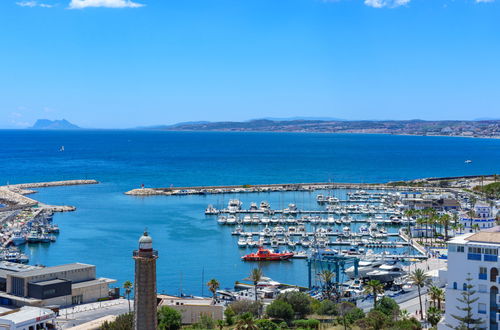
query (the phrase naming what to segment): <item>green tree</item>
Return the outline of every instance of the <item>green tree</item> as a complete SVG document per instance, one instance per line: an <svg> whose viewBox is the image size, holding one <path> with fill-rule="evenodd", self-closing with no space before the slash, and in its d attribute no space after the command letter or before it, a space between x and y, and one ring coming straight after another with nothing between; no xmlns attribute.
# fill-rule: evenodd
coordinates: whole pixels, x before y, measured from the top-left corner
<svg viewBox="0 0 500 330"><path fill-rule="evenodd" d="M318 314L321 315L328 315L332 316L333 315L337 315L337 307L339 306L332 301L330 300L324 300L320 302L320 305L317 311Z"/></svg>
<svg viewBox="0 0 500 330"><path fill-rule="evenodd" d="M244 313L238 317L237 321L235 325L235 330L256 330L258 329L256 324L255 323L254 315L251 313Z"/></svg>
<svg viewBox="0 0 500 330"><path fill-rule="evenodd" d="M260 319L262 320L258 320L255 322L258 329L261 330L276 330L278 329L278 325L270 320L266 319Z"/></svg>
<svg viewBox="0 0 500 330"><path fill-rule="evenodd" d="M251 313L255 316L259 316L259 311L261 307L261 303L259 302L255 302L248 300L241 300L233 302L229 305L235 315L239 315L250 312Z"/></svg>
<svg viewBox="0 0 500 330"><path fill-rule="evenodd" d="M307 294L297 291L292 292L288 292L278 295L277 300L280 300L286 302L291 305L295 313L298 318L303 318L311 313L311 298Z"/></svg>
<svg viewBox="0 0 500 330"><path fill-rule="evenodd" d="M388 297L382 297L375 308L377 310L383 313L387 316L394 320L398 318L400 314L400 309L398 304L392 298Z"/></svg>
<svg viewBox="0 0 500 330"><path fill-rule="evenodd" d="M427 310L427 320L431 325L432 327L436 327L437 325L440 321L442 317L442 311L436 307L432 306Z"/></svg>
<svg viewBox="0 0 500 330"><path fill-rule="evenodd" d="M258 282L260 282L263 276L263 273L261 269L259 268L254 268L251 273L250 276L250 278L254 285L254 289L255 301L257 301L257 286Z"/></svg>
<svg viewBox="0 0 500 330"><path fill-rule="evenodd" d="M229 306L225 309L224 313L224 317L225 315L226 322L229 326L233 325L234 321L234 316L235 318L236 314L232 307L230 306Z"/></svg>
<svg viewBox="0 0 500 330"><path fill-rule="evenodd" d="M175 330L181 328L181 313L176 310L170 307L166 306L162 306L158 312L158 328L162 330Z"/></svg>
<svg viewBox="0 0 500 330"><path fill-rule="evenodd" d="M365 318L359 320L354 324L356 325L362 329L369 329L378 330L387 329L390 321L390 318L385 315L385 314L381 312L376 310L372 310L367 314Z"/></svg>
<svg viewBox="0 0 500 330"><path fill-rule="evenodd" d="M212 293L213 301L214 305L216 301L216 297L217 289L218 291L220 285L218 281L215 279L211 279L207 284L208 287L210 292Z"/></svg>
<svg viewBox="0 0 500 330"><path fill-rule="evenodd" d="M125 293L127 297L129 312L130 313L131 313L130 296L133 285L132 282L131 282L127 280L127 281L124 282L123 287L125 289Z"/></svg>
<svg viewBox="0 0 500 330"><path fill-rule="evenodd" d="M417 269L411 273L410 275L410 279L417 287L419 300L420 310L420 314L422 320L423 318L423 308L421 296L421 288L428 284L430 280L429 276L421 269Z"/></svg>
<svg viewBox="0 0 500 330"><path fill-rule="evenodd" d="M356 308L354 304L347 302L340 302L336 308L336 310L338 314L338 319L339 323L343 325L344 329L345 330L347 330L349 326L352 322L347 316L352 310Z"/></svg>
<svg viewBox="0 0 500 330"><path fill-rule="evenodd" d="M384 292L383 285L377 280L369 280L365 285L365 286L364 290L366 294L372 294L374 298L374 309L377 305L377 298L378 294L380 294Z"/></svg>
<svg viewBox="0 0 500 330"><path fill-rule="evenodd" d="M464 305L460 307L458 305L456 308L461 311L465 312L465 316L455 315L450 315L459 322L459 326L454 329L460 330L463 329L475 329L484 322L481 318L474 318L474 314L472 310L473 309L473 305L480 297L474 297L476 292L474 289L474 285L471 284L472 278L470 277L470 273L468 273L468 277L466 279L466 290L461 292L461 298L457 298L457 301Z"/></svg>
<svg viewBox="0 0 500 330"><path fill-rule="evenodd" d="M440 225L444 228L444 238L446 242L448 239L448 235L449 227L451 222L451 218L449 214L445 214L439 217L439 221Z"/></svg>
<svg viewBox="0 0 500 330"><path fill-rule="evenodd" d="M280 300L274 300L266 309L266 313L271 319L275 319L284 321L288 323L289 322L293 319L294 315L294 311L291 305L288 303L284 301Z"/></svg>

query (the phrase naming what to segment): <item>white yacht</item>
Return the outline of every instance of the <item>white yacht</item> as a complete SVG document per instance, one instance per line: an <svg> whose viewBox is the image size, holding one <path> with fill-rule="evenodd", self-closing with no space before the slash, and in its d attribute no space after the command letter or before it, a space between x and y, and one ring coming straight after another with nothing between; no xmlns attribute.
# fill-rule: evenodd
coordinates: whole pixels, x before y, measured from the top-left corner
<svg viewBox="0 0 500 330"><path fill-rule="evenodd" d="M395 279L402 276L406 274L406 272L400 264L396 263L397 264L384 264L378 267L378 269L369 272L365 275L371 280L377 280L383 283L391 282Z"/></svg>

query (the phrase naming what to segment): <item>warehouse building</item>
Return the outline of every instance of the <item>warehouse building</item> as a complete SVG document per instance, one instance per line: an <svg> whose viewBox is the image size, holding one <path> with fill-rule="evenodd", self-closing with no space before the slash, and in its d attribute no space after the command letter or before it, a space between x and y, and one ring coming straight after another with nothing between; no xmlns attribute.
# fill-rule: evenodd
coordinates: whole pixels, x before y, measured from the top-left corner
<svg viewBox="0 0 500 330"><path fill-rule="evenodd" d="M8 305L23 306L27 305L34 306L65 306L92 302L109 297L109 284L116 282L115 280L104 278L96 278L96 266L79 263L75 263L51 267L41 267L15 264L2 262L0 266L0 304Z"/></svg>

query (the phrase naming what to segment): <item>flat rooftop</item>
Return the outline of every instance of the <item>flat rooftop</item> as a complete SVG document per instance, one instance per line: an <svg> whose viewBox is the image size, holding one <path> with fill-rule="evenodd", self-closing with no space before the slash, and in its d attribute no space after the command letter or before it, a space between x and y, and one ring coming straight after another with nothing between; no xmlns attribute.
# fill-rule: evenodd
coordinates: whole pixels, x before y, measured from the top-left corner
<svg viewBox="0 0 500 330"><path fill-rule="evenodd" d="M187 297L181 297L166 295L157 295L157 298L161 299L160 305L178 305L180 304L185 305L212 305L213 301L212 298L195 297L191 298Z"/></svg>
<svg viewBox="0 0 500 330"><path fill-rule="evenodd" d="M97 279L86 281L75 283L72 284L72 289L83 288L100 284L102 284L106 283L107 284L114 283L117 281L113 279L103 278L99 278Z"/></svg>
<svg viewBox="0 0 500 330"><path fill-rule="evenodd" d="M73 263L57 266L47 267L33 270L25 271L21 273L15 274L16 277L25 277L23 278L43 275L54 273L67 271L87 269L88 268L95 268L94 265L79 263Z"/></svg>
<svg viewBox="0 0 500 330"><path fill-rule="evenodd" d="M29 306L25 306L19 309L7 312L0 314L0 320L8 320L13 322L17 324L31 320L37 319L38 318L47 317L48 320L52 317L55 317L55 313L52 310L48 309Z"/></svg>

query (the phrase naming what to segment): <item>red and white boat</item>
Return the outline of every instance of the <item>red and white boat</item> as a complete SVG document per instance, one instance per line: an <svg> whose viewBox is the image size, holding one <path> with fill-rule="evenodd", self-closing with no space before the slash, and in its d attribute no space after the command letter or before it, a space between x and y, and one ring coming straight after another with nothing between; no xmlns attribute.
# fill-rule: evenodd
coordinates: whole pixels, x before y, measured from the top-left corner
<svg viewBox="0 0 500 330"><path fill-rule="evenodd" d="M248 254L242 257L242 260L247 261L276 261L287 260L293 257L294 253L290 252L277 253L265 248L261 247L259 247L258 251L253 253Z"/></svg>

